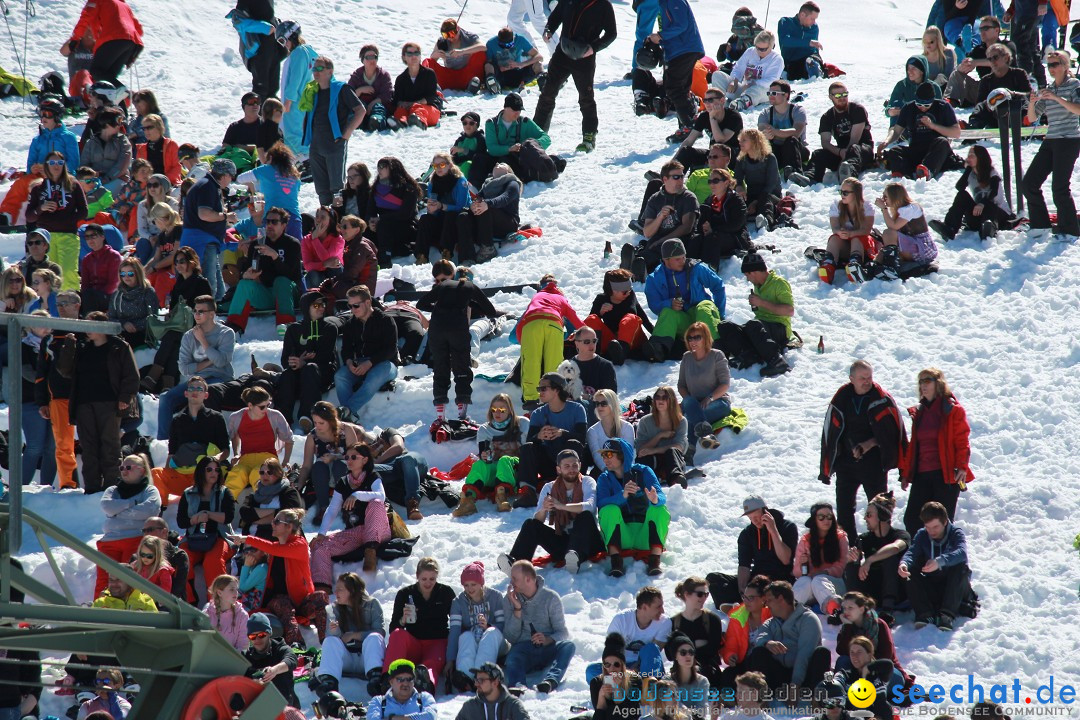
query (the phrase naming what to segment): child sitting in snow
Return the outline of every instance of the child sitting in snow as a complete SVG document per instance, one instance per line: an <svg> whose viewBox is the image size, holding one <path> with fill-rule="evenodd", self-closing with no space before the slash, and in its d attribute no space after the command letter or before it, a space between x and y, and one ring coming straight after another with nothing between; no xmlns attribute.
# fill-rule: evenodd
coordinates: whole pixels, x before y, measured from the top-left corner
<svg viewBox="0 0 1080 720"><path fill-rule="evenodd" d="M245 552L238 585L240 602L245 610L253 613L262 607L269 567L266 553L250 546Z"/></svg>

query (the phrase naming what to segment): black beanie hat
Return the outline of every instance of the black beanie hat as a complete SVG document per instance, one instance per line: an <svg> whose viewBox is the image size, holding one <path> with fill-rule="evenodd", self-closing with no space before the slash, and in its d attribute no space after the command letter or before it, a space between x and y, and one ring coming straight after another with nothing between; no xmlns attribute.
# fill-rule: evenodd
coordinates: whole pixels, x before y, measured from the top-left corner
<svg viewBox="0 0 1080 720"><path fill-rule="evenodd" d="M618 633L611 633L606 637L603 652L600 659L612 656L619 658L625 666L626 661L625 650L626 643L622 635Z"/></svg>
<svg viewBox="0 0 1080 720"><path fill-rule="evenodd" d="M741 272L745 273L757 271L768 271L767 266L762 256L754 251L745 255L741 264Z"/></svg>
<svg viewBox="0 0 1080 720"><path fill-rule="evenodd" d="M916 90L916 100L931 102L936 98L935 84L931 82L925 82L920 84Z"/></svg>
<svg viewBox="0 0 1080 720"><path fill-rule="evenodd" d="M696 648L694 641L687 635L681 631L675 630L668 638L665 644L664 651L668 660L672 662L676 661L677 652L680 647L684 645L689 645Z"/></svg>

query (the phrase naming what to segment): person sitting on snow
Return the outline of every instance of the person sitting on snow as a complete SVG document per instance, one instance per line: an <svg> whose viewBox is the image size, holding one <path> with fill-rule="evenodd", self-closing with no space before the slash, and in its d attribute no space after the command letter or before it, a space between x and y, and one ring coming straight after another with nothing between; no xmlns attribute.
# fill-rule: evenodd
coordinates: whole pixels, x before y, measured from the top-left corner
<svg viewBox="0 0 1080 720"><path fill-rule="evenodd" d="M768 88L774 80L780 79L784 69L784 61L779 52L775 50L776 38L772 32L765 30L755 36L753 48L746 51L735 65L730 75L719 71L713 74L710 85L726 90L728 97L728 108L738 111L744 111L755 105L766 102Z"/></svg>
<svg viewBox="0 0 1080 720"><path fill-rule="evenodd" d="M749 252L742 260L741 271L752 286L749 303L753 309L755 318L740 326L727 320L718 326L718 343L735 367L744 368L760 362L766 363L759 373L764 377L778 376L789 371L790 367L782 355L792 335L791 320L795 312L790 284L774 270L770 271L761 255Z"/></svg>
<svg viewBox="0 0 1080 720"><path fill-rule="evenodd" d="M676 339L681 337L693 322L704 322L713 333L724 317L725 303L725 291L722 279L705 263L687 259L685 246L681 240L674 238L665 241L661 247L662 262L645 280L645 290L648 307L658 318L651 338L643 349L650 362L661 362L671 356L677 344Z"/></svg>
<svg viewBox="0 0 1080 720"><path fill-rule="evenodd" d="M904 105L884 140L879 143L877 151L894 175L917 179L931 179L940 176L953 156L950 140L960 138L961 130L952 107L940 99L939 91L934 83L926 82L917 88L915 100ZM899 146L884 150L891 144L905 136L909 139L907 147Z"/></svg>
<svg viewBox="0 0 1080 720"><path fill-rule="evenodd" d="M787 79L792 81L804 79L822 77L824 64L820 54L823 45L818 41L819 31L816 21L820 13L820 7L812 0L807 0L801 6L796 16L781 18L778 23L777 31Z"/></svg>

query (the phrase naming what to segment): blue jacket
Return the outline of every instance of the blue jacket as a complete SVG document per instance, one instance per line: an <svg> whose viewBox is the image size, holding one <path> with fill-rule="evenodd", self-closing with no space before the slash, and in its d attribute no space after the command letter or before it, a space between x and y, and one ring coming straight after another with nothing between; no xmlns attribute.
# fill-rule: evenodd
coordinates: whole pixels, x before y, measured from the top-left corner
<svg viewBox="0 0 1080 720"><path fill-rule="evenodd" d="M689 53L704 55L704 48L695 18L687 0L660 0L660 28L661 46L664 52L666 62L670 63L674 59Z"/></svg>
<svg viewBox="0 0 1080 720"><path fill-rule="evenodd" d="M339 119L338 107L339 95L345 84L335 79L331 79L330 84L330 96L328 106L328 117L335 141L342 137L342 131ZM310 143L312 137L312 133L314 118L314 108L306 113L304 128L303 143Z"/></svg>
<svg viewBox="0 0 1080 720"><path fill-rule="evenodd" d="M460 212L470 206L471 200L468 180L464 177L460 177L454 185L451 192L435 196L436 200L446 205L445 212L454 213ZM435 214L443 213L443 210L438 210Z"/></svg>
<svg viewBox="0 0 1080 720"><path fill-rule="evenodd" d="M647 466L634 463L635 453L633 445L621 438L614 438L609 441L620 443L623 449L624 478L631 478L640 486L634 497L639 499L645 497L644 489L651 488L657 491L657 505L662 506L666 504L666 496L653 470ZM624 510L628 507L629 501L623 494L623 483L611 470L605 470L597 480L597 509L609 505L617 505Z"/></svg>
<svg viewBox="0 0 1080 720"><path fill-rule="evenodd" d="M722 280L707 264L688 259L686 268L677 274L669 270L662 263L646 278L645 291L648 306L658 317L663 309L671 307L671 301L682 294L672 287L672 281L683 277L685 285L689 287L690 300L686 307L695 305L710 298L716 305L722 318L725 314L725 288Z"/></svg>
<svg viewBox="0 0 1080 720"><path fill-rule="evenodd" d="M941 541L936 541L931 538L925 528L918 530L913 539L911 545L904 555L902 561L912 573L920 572L921 568L931 559L935 559L941 568L967 565L966 537L964 531L950 521L945 527L944 536Z"/></svg>
<svg viewBox="0 0 1080 720"><path fill-rule="evenodd" d="M816 23L807 29L799 23L798 16L781 18L778 23L777 35L781 54L785 62L791 62L805 59L817 53L817 49L810 45L810 41L818 41L819 29Z"/></svg>
<svg viewBox="0 0 1080 720"><path fill-rule="evenodd" d="M245 61L251 59L258 51L263 38L268 37L275 28L271 23L252 19L245 17L235 17L233 12L229 12L226 17L230 19L239 37L241 48Z"/></svg>
<svg viewBox="0 0 1080 720"><path fill-rule="evenodd" d="M386 720L392 715L402 715L408 717L412 720L437 720L437 707L434 699L431 694L414 690L413 695L404 703L399 703L393 696L393 692L389 691L384 695L379 695L370 699L366 716L372 720Z"/></svg>
<svg viewBox="0 0 1080 720"><path fill-rule="evenodd" d="M281 79L281 87L280 91L282 102L288 100L295 104L299 102L301 94L306 84L312 80L312 68L318 53L308 43L295 47L291 52L283 75Z"/></svg>
<svg viewBox="0 0 1080 720"><path fill-rule="evenodd" d="M28 153L26 170L29 174L32 165L40 163L44 163L46 156L54 150L63 153L69 173L75 174L80 164L80 150L77 136L61 123L57 128L50 130L39 128L39 133L32 141Z"/></svg>

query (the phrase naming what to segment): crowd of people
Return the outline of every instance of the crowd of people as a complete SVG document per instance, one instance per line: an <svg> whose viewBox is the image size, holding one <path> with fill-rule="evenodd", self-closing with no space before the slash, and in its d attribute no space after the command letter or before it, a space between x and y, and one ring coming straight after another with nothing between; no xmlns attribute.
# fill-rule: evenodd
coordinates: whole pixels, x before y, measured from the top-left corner
<svg viewBox="0 0 1080 720"><path fill-rule="evenodd" d="M906 278L932 270L942 242L970 229L985 239L1019 226L987 148L975 143L962 161L950 142L1011 115L1049 128L1020 188L1030 206L1029 238L1075 241L1080 233L1068 183L1080 148L1080 91L1067 50L1049 50L1044 72L1030 20L1046 7L1017 0L1010 42L1001 38L1002 19L945 6L941 29L930 25L887 104L888 131L875 147L869 114L822 58L817 4L809 0L769 32L744 7L734 14L731 38L710 58L687 0L640 2L631 76L638 113L677 114L676 153L649 177L634 232L587 314L576 311L551 273L542 276L524 314L511 319L472 281L469 266L496 257L499 243L520 236L523 184L551 180L566 168L547 134L560 90L573 77L582 117L581 153L595 150L599 128L594 91L596 56L617 38L609 0L562 0L549 15L538 0L513 0L506 23L487 40L447 18L427 59L416 41L403 44L396 81L368 43L347 83L336 79L333 60L308 46L298 22L277 19L271 0L241 0L230 15L253 86L213 154L174 140L152 89L129 94L118 77L143 49L142 26L123 0L89 1L62 53L86 65L61 97L43 96L25 171L0 203L0 222L27 227L24 259L0 275L4 312L119 322L120 335L32 329L19 339L23 353L24 482L102 493L100 551L171 594L205 609L213 624L296 707L291 674L310 623L323 651L311 688L333 703L345 675L368 682L368 715L435 717L438 693L475 692L458 717L527 716L520 695L556 691L578 649L564 619L562 599L536 570L546 564L574 573L592 563L619 579L634 559L659 576L672 516L664 489L702 477L695 456L717 446L716 433L741 422L731 391L731 370L759 366L764 378L791 371L785 352L798 344L791 284L768 265L752 238L793 223L794 187L836 182L839 192L817 262L822 281ZM818 703L829 720L840 720L848 685L865 678L880 691L875 717L892 717L884 690L914 682L899 663L890 628L909 619L947 631L978 610L963 530L952 521L971 480L969 424L941 369L923 369L909 420L860 359L826 408L818 478L837 492L806 510L805 532L757 493L743 501L736 573L688 577L675 588L683 612L665 617L663 592L649 585L612 621L600 661L586 671L596 717L764 716L769 703ZM441 582L436 558L418 560L415 584L399 589L388 622L359 572L336 573L335 562L362 562L360 573L373 573L400 520L419 521L428 463L395 428L379 429L364 407L414 361L432 366L435 430L465 424L477 442L451 515L529 508L515 541L495 562L511 583L505 594L489 586L482 560L463 567L460 592ZM498 95L507 91L498 115L463 112L458 139L415 175L391 154L369 165L347 159L353 133L442 127L449 91ZM476 357L482 342L504 331L520 346L520 398L498 393L479 424L469 418ZM280 362L236 375L235 350L254 313L272 313L282 339ZM414 302L382 303L375 294L378 271L407 256L431 266L432 286ZM679 375L624 413L615 366L674 361ZM103 661L79 716L125 718L124 675ZM962 169L948 215L929 219L900 179L936 179ZM794 80L825 78L831 107L819 120L820 148L811 150ZM738 256L755 318L740 326L728 320L721 260ZM95 605L153 611L154 601L101 568ZM169 445L162 465L131 448L149 395L158 396L157 437ZM879 198L864 197L860 176L880 168L894 177ZM888 481L894 468L906 498L902 529L892 526L898 500ZM88 114L81 139L63 121L81 102ZM1058 221L1053 230L1041 187L1050 174ZM532 119L518 91L534 83L541 92ZM833 648L823 645L821 619L843 626ZM301 209L299 188L313 182L319 207ZM153 364L137 368L134 349L153 348ZM860 485L865 496L865 533L855 522ZM302 461L292 466L295 433L303 438ZM177 501L175 526L162 518ZM963 37L975 25L981 44Z"/></svg>

